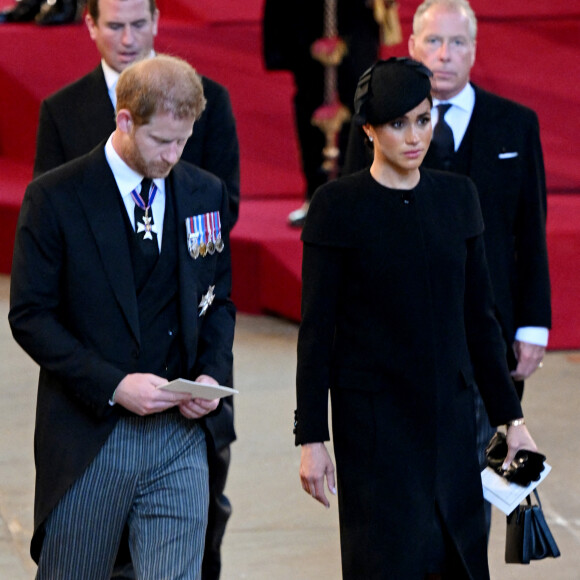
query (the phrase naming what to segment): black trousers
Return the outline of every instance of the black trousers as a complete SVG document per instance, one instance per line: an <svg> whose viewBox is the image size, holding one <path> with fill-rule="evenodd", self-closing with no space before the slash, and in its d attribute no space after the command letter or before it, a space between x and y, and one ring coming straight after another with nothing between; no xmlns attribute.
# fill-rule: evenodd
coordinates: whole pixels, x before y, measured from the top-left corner
<svg viewBox="0 0 580 580"><path fill-rule="evenodd" d="M228 445L217 451L208 452L209 476L209 487L210 491L208 521L204 554L202 565L202 580L218 580L221 572L221 546L227 524L232 512L231 504L224 493L230 462L230 446Z"/></svg>

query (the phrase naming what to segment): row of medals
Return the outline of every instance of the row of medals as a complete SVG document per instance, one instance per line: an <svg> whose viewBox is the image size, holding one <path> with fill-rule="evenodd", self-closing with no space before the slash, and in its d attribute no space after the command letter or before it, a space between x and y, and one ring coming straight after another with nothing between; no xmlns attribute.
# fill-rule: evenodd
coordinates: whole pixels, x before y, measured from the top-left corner
<svg viewBox="0 0 580 580"><path fill-rule="evenodd" d="M221 253L224 248L224 243L219 232L215 241L211 239L206 243L198 241L200 234L189 234L189 251L191 256L195 259L200 256L204 257L208 254L212 255L216 252Z"/></svg>

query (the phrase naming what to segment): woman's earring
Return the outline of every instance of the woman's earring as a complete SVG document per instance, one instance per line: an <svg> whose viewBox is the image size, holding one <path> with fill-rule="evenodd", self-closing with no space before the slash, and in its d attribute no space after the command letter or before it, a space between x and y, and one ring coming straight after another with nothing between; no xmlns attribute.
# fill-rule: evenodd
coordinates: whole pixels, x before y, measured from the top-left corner
<svg viewBox="0 0 580 580"><path fill-rule="evenodd" d="M368 134L368 139L370 143L373 143L373 137L369 135Z"/></svg>

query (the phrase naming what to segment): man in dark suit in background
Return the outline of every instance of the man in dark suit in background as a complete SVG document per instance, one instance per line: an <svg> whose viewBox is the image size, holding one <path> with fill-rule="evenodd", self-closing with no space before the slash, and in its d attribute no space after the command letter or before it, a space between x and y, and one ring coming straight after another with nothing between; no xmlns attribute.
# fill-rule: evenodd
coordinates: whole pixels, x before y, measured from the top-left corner
<svg viewBox="0 0 580 580"><path fill-rule="evenodd" d="M90 73L45 99L41 104L34 169L35 176L88 152L114 129L114 87L119 74L132 62L152 55L159 22L159 13L154 0L88 0L86 24L101 56L101 64ZM225 181L230 198L231 225L237 220L239 209L239 149L235 123L229 95L225 87L206 77L202 77L207 107L183 153L182 159L210 171Z"/></svg>
<svg viewBox="0 0 580 580"><path fill-rule="evenodd" d="M313 43L322 37L325 29L325 2L321 0L266 0L264 7L263 30L263 49L265 65L268 70L287 70L292 73L296 90L293 100L296 131L299 144L303 176L306 184L305 200L301 207L291 212L288 218L289 225L301 227L304 223L311 197L316 189L328 180L328 175L322 166L324 161L323 150L326 144L324 133L311 123L314 111L323 104L325 96L325 76L324 67L311 53ZM338 31L348 50L337 70L337 89L340 100L351 112L357 80L364 70L376 61L379 47L379 27L374 18L372 4L363 0L338 0L336 4L336 17ZM348 124L344 124L338 138L339 155L338 166L342 164L348 136Z"/></svg>
<svg viewBox="0 0 580 580"><path fill-rule="evenodd" d="M449 170L469 176L477 186L484 219L486 254L496 301L497 314L505 339L509 366L520 397L523 392L523 383L542 363L551 323L550 288L545 229L547 203L545 178L537 115L528 108L485 91L470 83L470 72L475 60L477 23L475 15L467 0L426 0L417 8L413 23L413 33L409 40L409 54L430 68L434 75L432 82L434 138L423 165L432 168ZM368 151L357 128L353 127L350 136L345 172L350 173L369 164ZM478 423L480 459L484 463L484 448L493 433L480 403ZM438 140L440 113L451 129L450 149L445 151L445 138ZM438 105L450 105L442 115Z"/></svg>
<svg viewBox="0 0 580 580"><path fill-rule="evenodd" d="M124 528L128 525L132 559L138 578L198 578L201 570L209 499L208 468L203 417L217 409L219 400L197 398L159 388L180 377L212 385L223 383L231 374L235 311L230 299L231 267L228 231L219 229L219 216L227 213L228 198L224 183L211 174L178 159L205 105L201 80L189 64L173 57L160 56L139 61L122 73L117 86L117 127L112 135L89 153L33 180L26 191L17 228L12 275L9 319L15 339L40 366L35 435L36 482L34 535L30 552L39 565L37 578L107 578L111 574Z"/></svg>
<svg viewBox="0 0 580 580"><path fill-rule="evenodd" d="M86 22L90 34L98 49L102 59L96 69L45 99L41 104L34 171L36 176L90 151L115 129L115 86L120 73L134 61L154 55L154 39L158 31L159 13L154 0L88 0ZM239 209L239 149L234 117L228 92L224 87L206 77L202 78L207 105L183 151L182 159L213 173L226 183L229 199L229 217L223 216L224 224L231 229L237 220ZM229 501L224 492L230 460L230 445L235 439L233 412L233 402L228 399L224 401L221 412L207 421L215 448L209 448L210 476L210 513L202 580L215 580L219 577L221 564L220 547L231 510Z"/></svg>

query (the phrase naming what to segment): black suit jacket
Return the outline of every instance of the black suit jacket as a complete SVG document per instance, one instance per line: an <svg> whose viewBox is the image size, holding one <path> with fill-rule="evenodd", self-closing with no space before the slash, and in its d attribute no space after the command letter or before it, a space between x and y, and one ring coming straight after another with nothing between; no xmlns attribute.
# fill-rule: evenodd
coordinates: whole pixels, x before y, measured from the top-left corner
<svg viewBox="0 0 580 580"><path fill-rule="evenodd" d="M35 437L36 485L35 508L35 534L32 545L33 558L38 556L42 537L37 533L43 521L65 491L78 477L103 445L117 421L121 410L107 403L124 375L135 372L140 344L139 319L130 253L118 189L104 154L104 143L91 153L33 180L26 190L18 223L12 272L10 322L15 339L40 366ZM167 179L167 194L173 196L178 232L178 293L182 347L185 356L186 378L193 379L203 372L223 383L231 373L234 320L234 309L230 300L231 270L228 232L224 232L225 248L223 252L193 260L187 250L185 222L187 217L214 211L227 212L227 194L224 184L214 176L186 163L178 163ZM198 304L211 285L215 285L215 300L205 315L199 317Z"/></svg>
<svg viewBox="0 0 580 580"><path fill-rule="evenodd" d="M537 115L530 109L474 86L476 99L468 130L473 135L467 174L477 186L485 227L485 248L500 322L510 354L516 329L525 326L551 327L550 287L545 225L547 209L545 175ZM350 173L368 165L372 160L359 129L353 126L351 132L345 172ZM428 151L423 167L437 168Z"/></svg>
<svg viewBox="0 0 580 580"><path fill-rule="evenodd" d="M100 64L93 71L50 96L42 102L40 110L34 170L34 175L38 176L48 171L89 152L115 130L115 112L109 96L102 68ZM226 183L229 198L227 224L231 230L238 217L240 188L239 148L234 117L228 92L224 87L206 77L202 78L207 104L202 116L195 123L192 137L188 140L182 155L182 159L214 174ZM231 400L226 400L219 414L207 421L215 447L219 449L234 441L236 437Z"/></svg>
<svg viewBox="0 0 580 580"><path fill-rule="evenodd" d="M50 96L41 103L34 170L36 176L89 152L112 133L115 128L115 112L111 103L101 64L95 70ZM194 126L193 136L188 140L181 158L208 171L224 180L228 189L230 219L228 224L231 228L238 218L240 188L239 149L235 121L228 92L223 86L208 78L201 77L207 102L206 109Z"/></svg>

